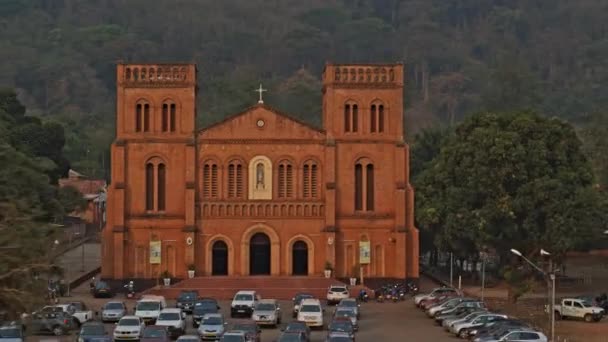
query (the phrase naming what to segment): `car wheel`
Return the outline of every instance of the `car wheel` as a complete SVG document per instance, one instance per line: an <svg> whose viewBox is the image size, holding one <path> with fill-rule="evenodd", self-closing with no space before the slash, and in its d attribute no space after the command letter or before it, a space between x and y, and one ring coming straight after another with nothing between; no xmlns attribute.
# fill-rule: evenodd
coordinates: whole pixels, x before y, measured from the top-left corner
<svg viewBox="0 0 608 342"><path fill-rule="evenodd" d="M584 317L584 321L588 323L592 322L593 318L591 314L586 314Z"/></svg>
<svg viewBox="0 0 608 342"><path fill-rule="evenodd" d="M460 338L465 339L467 337L467 333L465 329L461 329L458 335L459 335Z"/></svg>
<svg viewBox="0 0 608 342"><path fill-rule="evenodd" d="M64 333L64 329L60 326L55 326L54 328L53 326L52 333L56 336L62 336Z"/></svg>

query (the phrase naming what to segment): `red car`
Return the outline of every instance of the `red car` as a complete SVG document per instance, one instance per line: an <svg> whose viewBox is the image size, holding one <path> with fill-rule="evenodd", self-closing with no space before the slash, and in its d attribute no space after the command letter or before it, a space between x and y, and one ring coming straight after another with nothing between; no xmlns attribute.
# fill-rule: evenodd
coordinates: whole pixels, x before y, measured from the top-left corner
<svg viewBox="0 0 608 342"><path fill-rule="evenodd" d="M171 342L170 334L166 326L157 326L153 325L151 326L147 326L144 330L140 342Z"/></svg>

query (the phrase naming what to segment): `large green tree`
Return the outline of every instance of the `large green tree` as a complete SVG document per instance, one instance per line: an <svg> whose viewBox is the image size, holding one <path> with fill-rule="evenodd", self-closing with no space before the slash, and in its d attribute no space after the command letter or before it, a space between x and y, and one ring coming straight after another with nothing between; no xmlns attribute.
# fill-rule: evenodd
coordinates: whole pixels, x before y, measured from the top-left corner
<svg viewBox="0 0 608 342"><path fill-rule="evenodd" d="M446 250L451 250L463 257L475 257L481 249L492 249L506 263L511 247L532 255L541 248L551 251L557 257L601 236L607 222L605 202L593 184L592 169L573 127L559 119L547 119L532 113L519 112L514 114L481 113L466 119L444 143L438 156L420 176L417 183L418 209L417 218L423 229L438 229L436 244Z"/></svg>

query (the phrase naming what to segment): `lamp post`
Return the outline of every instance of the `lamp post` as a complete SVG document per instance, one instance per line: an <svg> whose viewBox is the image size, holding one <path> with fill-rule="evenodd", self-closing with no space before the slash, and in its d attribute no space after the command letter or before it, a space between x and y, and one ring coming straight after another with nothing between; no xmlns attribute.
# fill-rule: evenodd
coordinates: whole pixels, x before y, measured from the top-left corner
<svg viewBox="0 0 608 342"><path fill-rule="evenodd" d="M509 250L514 254L524 259L527 263L540 272L544 275L547 284L551 283L551 293L549 307L550 326L550 330L551 342L555 342L555 316L554 312L555 296L555 273L553 267L552 261L550 258L550 265L549 272L545 271L539 267L527 258L519 251L515 249ZM542 257L543 256L550 256L551 254L543 249L541 249L540 253Z"/></svg>

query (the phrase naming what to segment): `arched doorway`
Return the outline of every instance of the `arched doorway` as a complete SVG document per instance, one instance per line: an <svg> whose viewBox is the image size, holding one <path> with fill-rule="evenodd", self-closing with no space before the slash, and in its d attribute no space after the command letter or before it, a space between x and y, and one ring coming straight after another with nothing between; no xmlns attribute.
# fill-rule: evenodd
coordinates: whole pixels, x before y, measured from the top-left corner
<svg viewBox="0 0 608 342"><path fill-rule="evenodd" d="M292 251L292 275L308 275L308 245L303 240L298 240L293 244Z"/></svg>
<svg viewBox="0 0 608 342"><path fill-rule="evenodd" d="M250 275L270 275L271 267L271 246L269 237L263 233L257 233L252 236L250 240L249 257Z"/></svg>
<svg viewBox="0 0 608 342"><path fill-rule="evenodd" d="M212 275L228 275L228 247L226 243L222 240L218 240L213 244L212 249Z"/></svg>

